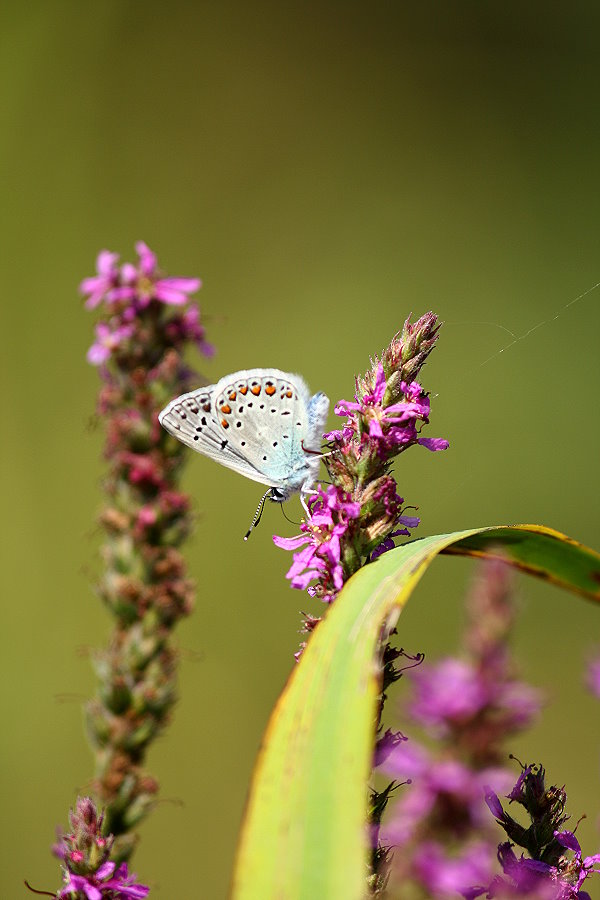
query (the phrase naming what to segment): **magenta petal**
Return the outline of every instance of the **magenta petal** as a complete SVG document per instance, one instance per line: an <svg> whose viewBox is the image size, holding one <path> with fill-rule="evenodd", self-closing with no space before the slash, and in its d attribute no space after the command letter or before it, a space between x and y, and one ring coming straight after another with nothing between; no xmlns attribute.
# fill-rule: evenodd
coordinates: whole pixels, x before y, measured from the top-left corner
<svg viewBox="0 0 600 900"><path fill-rule="evenodd" d="M344 400L340 400L335 406L334 411L335 415L342 416L349 415L351 411L357 411L362 409L361 404Z"/></svg>
<svg viewBox="0 0 600 900"><path fill-rule="evenodd" d="M136 252L137 252L140 259L140 270L142 274L148 277L154 274L156 270L157 261L156 256L150 249L144 241L138 241L135 245Z"/></svg>
<svg viewBox="0 0 600 900"><path fill-rule="evenodd" d="M396 522L405 526L409 528L416 528L420 523L420 518L411 516L401 516L397 518Z"/></svg>
<svg viewBox="0 0 600 900"><path fill-rule="evenodd" d="M383 433L380 422L377 419L373 418L369 422L369 433L370 437L377 438L383 438Z"/></svg>
<svg viewBox="0 0 600 900"><path fill-rule="evenodd" d="M558 842L564 847L577 853L581 853L581 847L578 840L572 832L566 830L561 832L555 830L554 835Z"/></svg>
<svg viewBox="0 0 600 900"><path fill-rule="evenodd" d="M322 527L327 527L333 525L333 519L331 511L329 509L313 512L311 519L311 524L315 526Z"/></svg>
<svg viewBox="0 0 600 900"><path fill-rule="evenodd" d="M85 303L85 307L89 309L95 308L101 301L108 287L107 280L94 276L84 279L79 286L79 292L83 295L90 295Z"/></svg>
<svg viewBox="0 0 600 900"><path fill-rule="evenodd" d="M121 281L127 284L133 284L137 281L138 275L138 270L133 264L129 263L125 263L121 268Z"/></svg>
<svg viewBox="0 0 600 900"><path fill-rule="evenodd" d="M401 417L396 421L405 421L411 418L428 418L430 409L429 408L428 397L426 402L418 402L420 403L402 401L385 408L386 417L393 419L389 414L398 413Z"/></svg>
<svg viewBox="0 0 600 900"><path fill-rule="evenodd" d="M420 384L415 381L408 383L402 380L400 387L406 398L412 401L418 401L420 398L423 390Z"/></svg>
<svg viewBox="0 0 600 900"><path fill-rule="evenodd" d="M295 554L293 560L292 564L286 575L287 579L293 579L303 571L306 567L318 565L317 561L314 559L315 555L315 546L310 546Z"/></svg>
<svg viewBox="0 0 600 900"><path fill-rule="evenodd" d="M444 439L428 438L417 438L417 443L422 445L431 451L446 450L449 446L449 441Z"/></svg>
<svg viewBox="0 0 600 900"><path fill-rule="evenodd" d="M127 299L132 299L136 297L136 289L132 286L123 286L119 287L113 288L107 293L107 300L112 302Z"/></svg>
<svg viewBox="0 0 600 900"><path fill-rule="evenodd" d="M98 255L96 263L97 271L100 276L108 277L113 275L120 255L107 250L102 250Z"/></svg>
<svg viewBox="0 0 600 900"><path fill-rule="evenodd" d="M111 876L115 870L116 866L115 862L109 860L102 864L95 873L97 878L101 880L104 880Z"/></svg>
<svg viewBox="0 0 600 900"><path fill-rule="evenodd" d="M294 550L311 540L308 535L302 534L300 535L288 538L273 535L272 539L276 546L288 550Z"/></svg>
<svg viewBox="0 0 600 900"><path fill-rule="evenodd" d="M495 792L488 788L485 795L485 801L491 812L494 817L501 820L503 819L504 813L503 809L498 797Z"/></svg>
<svg viewBox="0 0 600 900"><path fill-rule="evenodd" d="M210 343L199 338L196 343L197 343L198 348L202 354L209 358L213 357L216 353L216 348Z"/></svg>
<svg viewBox="0 0 600 900"><path fill-rule="evenodd" d="M122 895L126 897L132 898L132 900L143 900L149 893L149 887L144 885L139 884L127 885L119 884L118 891Z"/></svg>
<svg viewBox="0 0 600 900"><path fill-rule="evenodd" d="M201 288L202 284L201 280L197 278L190 278L171 276L160 280L157 284L165 286L184 293L193 293L197 291Z"/></svg>
<svg viewBox="0 0 600 900"><path fill-rule="evenodd" d="M154 290L154 297L166 304L173 305L184 305L188 300L187 295L179 291L164 285L164 283L160 281L156 283Z"/></svg>
<svg viewBox="0 0 600 900"><path fill-rule="evenodd" d="M306 589L311 581L319 576L318 570L308 570L302 574L294 576L291 580L291 584L292 588L302 590Z"/></svg>
<svg viewBox="0 0 600 900"><path fill-rule="evenodd" d="M110 350L101 344L95 343L88 349L86 357L88 362L93 365L100 365L106 361L110 356Z"/></svg>
<svg viewBox="0 0 600 900"><path fill-rule="evenodd" d="M343 586L344 581L343 576L343 571L342 566L339 564L334 567L333 572L333 580L336 590L340 590Z"/></svg>
<svg viewBox="0 0 600 900"><path fill-rule="evenodd" d="M323 543L319 549L320 555L326 557L333 566L340 563L340 540L338 535L334 533L331 538Z"/></svg>
<svg viewBox="0 0 600 900"><path fill-rule="evenodd" d="M382 363L379 361L374 389L372 396L374 402L380 403L384 395L386 387L386 380Z"/></svg>

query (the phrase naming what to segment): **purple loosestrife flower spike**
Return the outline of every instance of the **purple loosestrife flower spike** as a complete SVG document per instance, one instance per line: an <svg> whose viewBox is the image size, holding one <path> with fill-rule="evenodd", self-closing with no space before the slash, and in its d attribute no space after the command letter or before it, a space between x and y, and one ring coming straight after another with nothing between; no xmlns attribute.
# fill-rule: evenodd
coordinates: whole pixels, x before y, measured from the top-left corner
<svg viewBox="0 0 600 900"><path fill-rule="evenodd" d="M390 873L390 885L435 897L477 896L477 886L491 884L496 853L494 833L487 806L499 820L504 814L497 794L508 791L515 778L504 766L504 741L530 721L539 708L540 698L532 688L515 679L508 644L514 613L510 595L510 570L500 561L490 561L481 568L467 599L468 618L462 656L446 658L434 665L422 666L410 672L416 690L408 707L413 721L421 725L428 737L437 741L435 753L411 738L396 745L382 762L381 769L398 782L404 783L380 833L383 848L396 848Z"/></svg>
<svg viewBox="0 0 600 900"><path fill-rule="evenodd" d="M97 275L84 279L80 285L80 292L88 297L85 304L87 309L92 309L99 305L106 296L117 286L119 277L119 268L117 264L120 255L104 250L99 253L97 260Z"/></svg>
<svg viewBox="0 0 600 900"><path fill-rule="evenodd" d="M438 327L436 315L429 313L413 324L408 321L364 377L356 379L356 393L353 401L340 400L335 407L336 415L347 417L343 428L324 434L331 451L323 459L332 483L326 490L320 487L308 502L309 516L301 526L301 535L296 538L273 537L276 546L294 551L294 561L287 575L292 587L303 590L309 587L309 593L327 603L332 602L347 579L360 567L393 547L395 537L411 535L409 530L420 524L417 516L407 516L394 479L389 473L391 460L410 446L421 443L432 450L446 449L449 443L443 439L425 439L420 437L420 430L428 421L430 409L429 398L415 379L436 342Z"/></svg>
<svg viewBox="0 0 600 900"><path fill-rule="evenodd" d="M107 498L100 517L105 536L99 593L115 620L114 631L107 649L95 657L99 685L97 695L87 707L87 725L96 760L94 790L105 809L105 829L113 835L110 864L87 886L76 880L89 874L75 868L61 896L77 890L81 896L143 897L148 890L129 881L128 871L118 864L131 855L135 840L133 830L154 804L158 785L142 768L148 745L167 725L176 697L176 654L170 637L177 622L192 610L194 591L179 549L191 527L189 498L178 490L186 450L160 427L157 414L172 397L189 390L199 380L183 359L187 347L193 343L206 355L211 354L197 304L189 298L201 285L200 279L165 276L159 269L155 253L141 240L136 246L138 262L119 264L119 255L103 250L97 258L97 275L83 280L79 288L86 298L85 306L100 310L95 341L88 351L88 362L97 366L102 383L96 410L106 429L105 455L109 469L104 484Z"/></svg>

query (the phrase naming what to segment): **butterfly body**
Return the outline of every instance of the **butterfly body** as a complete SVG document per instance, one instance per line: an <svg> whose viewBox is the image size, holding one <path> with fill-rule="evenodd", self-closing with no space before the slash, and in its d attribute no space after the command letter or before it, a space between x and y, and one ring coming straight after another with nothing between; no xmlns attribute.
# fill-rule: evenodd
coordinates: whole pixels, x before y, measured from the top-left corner
<svg viewBox="0 0 600 900"><path fill-rule="evenodd" d="M318 476L321 441L329 406L329 399L321 392L311 396L306 384L300 376L273 369L259 368L235 372L222 378L215 385L199 388L174 399L159 415L160 424L171 434L186 445L221 464L271 488L270 499L279 502L285 501L296 492L303 494L310 490Z"/></svg>

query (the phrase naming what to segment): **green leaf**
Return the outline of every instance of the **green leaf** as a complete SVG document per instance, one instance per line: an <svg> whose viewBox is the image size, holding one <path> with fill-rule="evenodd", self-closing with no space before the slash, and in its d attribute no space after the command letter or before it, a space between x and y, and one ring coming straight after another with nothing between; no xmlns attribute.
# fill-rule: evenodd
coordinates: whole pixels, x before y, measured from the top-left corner
<svg viewBox="0 0 600 900"><path fill-rule="evenodd" d="M353 900L366 894L367 854L365 827L367 804L366 782L371 772L376 704L380 683L380 667L377 655L382 629L392 629L404 605L431 561L441 552L482 557L501 556L520 569L595 600L600 600L600 555L557 532L542 526L524 525L476 529L420 539L383 554L375 563L365 566L349 580L323 621L312 635L299 665L295 668L271 716L255 770L237 856L232 895L235 900L265 900L278 897L287 900Z"/></svg>

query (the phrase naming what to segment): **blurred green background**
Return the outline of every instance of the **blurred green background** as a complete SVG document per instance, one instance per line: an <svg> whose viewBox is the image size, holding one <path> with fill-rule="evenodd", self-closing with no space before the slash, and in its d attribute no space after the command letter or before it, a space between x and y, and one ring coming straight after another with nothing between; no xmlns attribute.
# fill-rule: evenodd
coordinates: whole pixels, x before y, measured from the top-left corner
<svg viewBox="0 0 600 900"><path fill-rule="evenodd" d="M422 535L491 523L541 522L597 547L600 289L570 303L600 280L598 5L594 3L406 2L387 3L101 2L5 3L1 23L2 304L3 592L0 897L24 897L23 877L39 888L57 889L59 868L48 852L54 831L91 775L91 759L81 728L81 703L95 688L87 650L106 641L110 622L92 590L99 543L95 520L102 498L102 431L89 426L99 379L84 358L92 337L93 315L83 311L75 289L103 246L132 259L134 240L146 239L168 273L203 277L201 302L218 355L200 368L211 381L238 368L271 365L298 372L333 400L353 394L353 377L389 340L408 314L434 309L445 322L440 343L422 377L434 397L430 436L448 436L452 449L436 455L415 448L395 467L403 497L420 507ZM152 752L147 766L160 779L162 801L144 825L134 867L156 898L224 898L251 769L270 710L292 666L300 610L316 606L284 581L290 555L272 547L271 533L295 533L273 506L248 545L241 540L260 495L258 486L195 455L184 479L199 511L196 532L185 551L198 586L197 612L178 631L182 655L179 704L171 727ZM514 642L526 677L547 690L550 703L541 725L508 748L524 759L543 760L553 781L567 784L574 819L587 811L580 833L586 853L598 849L600 747L599 706L580 689L584 662L597 640L600 610L555 588L524 579L518 583L522 612ZM452 650L462 617L461 596L473 568L470 562L442 558L427 576L400 623L400 643L431 658ZM296 500L287 513L299 519Z"/></svg>

